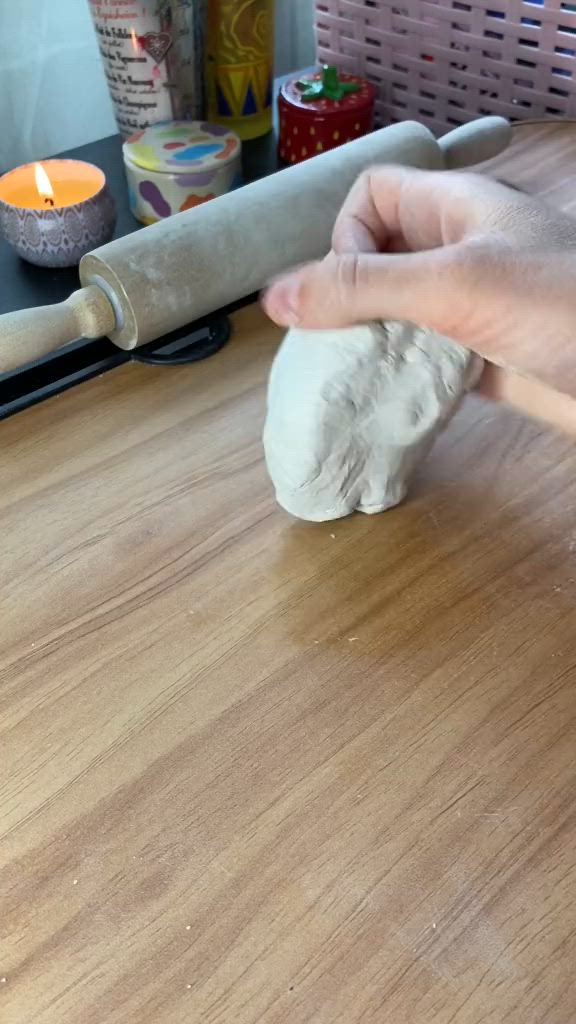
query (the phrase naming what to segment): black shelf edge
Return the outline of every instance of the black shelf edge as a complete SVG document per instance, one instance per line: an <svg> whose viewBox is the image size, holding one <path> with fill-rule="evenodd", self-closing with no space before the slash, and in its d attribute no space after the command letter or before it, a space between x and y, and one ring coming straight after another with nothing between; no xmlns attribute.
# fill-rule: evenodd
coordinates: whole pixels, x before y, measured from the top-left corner
<svg viewBox="0 0 576 1024"><path fill-rule="evenodd" d="M0 375L0 421L59 394L76 385L131 362L140 364L152 361L143 359L144 355L168 353L174 356L172 361L169 357L156 367L158 373L170 366L185 365L193 359L183 361L177 354L186 349L191 352L196 341L200 345L204 345L207 333L236 311L256 301L259 295L252 294L210 315L188 325L132 352L120 349L107 339L91 340L81 339L17 370ZM220 341L203 358L209 358L221 349L228 339L228 333L224 336L220 330Z"/></svg>

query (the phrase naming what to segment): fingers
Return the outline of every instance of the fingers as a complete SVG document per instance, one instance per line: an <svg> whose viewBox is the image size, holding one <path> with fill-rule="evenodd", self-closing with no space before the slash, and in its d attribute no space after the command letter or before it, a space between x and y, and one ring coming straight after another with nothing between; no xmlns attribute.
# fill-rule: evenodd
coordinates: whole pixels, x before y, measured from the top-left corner
<svg viewBox="0 0 576 1024"><path fill-rule="evenodd" d="M406 169L392 167L367 171L360 176L352 188L335 222L332 240L333 251L337 254L383 252L389 249L389 242L392 236L397 236L400 232L397 209L400 189L406 178ZM375 197L381 189L388 197L389 209L380 213L376 204Z"/></svg>
<svg viewBox="0 0 576 1024"><path fill-rule="evenodd" d="M361 175L351 190L337 218L333 233L333 249L336 254L382 252L405 247L402 196L403 192L413 192L419 188L430 187L436 175L415 169L393 166L372 168ZM394 239L396 244L391 244Z"/></svg>
<svg viewBox="0 0 576 1024"><path fill-rule="evenodd" d="M499 208L511 197L517 202L517 194L505 187L475 176L432 172L392 166L375 168L361 175L346 200L334 227L333 248L338 257L303 268L273 283L264 298L264 306L269 316L281 325L326 328L346 325L370 318L410 319L445 333L465 322L465 314L472 297L464 279L469 262L462 258L460 267L455 267L453 248L460 240L477 231L486 218L487 196L494 206L494 195L500 199ZM413 255L381 256L385 251L397 253L411 251Z"/></svg>
<svg viewBox="0 0 576 1024"><path fill-rule="evenodd" d="M331 255L326 261L305 266L273 283L263 298L263 305L269 317L281 326L299 326L311 329L339 327L376 319L407 320L423 324L444 334L452 335L456 324L466 321L471 292L464 286L463 275L468 273L468 261L460 259L456 247L447 247L433 251L396 255L364 254ZM452 297L448 305L445 298L447 291Z"/></svg>
<svg viewBox="0 0 576 1024"><path fill-rule="evenodd" d="M334 229L334 252L325 261L303 267L273 283L262 301L269 316L279 324L320 330L374 320L407 320L454 339L513 374L508 383L515 380L514 404L545 398L538 390L525 398L528 377L540 382L535 387L576 396L576 224L537 201L490 180L473 175L429 172L384 166L361 176L346 202ZM557 405L560 418L573 415L570 407ZM548 404L543 418L550 420L554 409Z"/></svg>
<svg viewBox="0 0 576 1024"><path fill-rule="evenodd" d="M505 186L479 175L424 171L405 167L384 166L371 169L360 176L348 196L336 221L333 234L333 250L340 254L355 252L377 252L428 249L460 241L488 227L490 221L499 225L532 200Z"/></svg>

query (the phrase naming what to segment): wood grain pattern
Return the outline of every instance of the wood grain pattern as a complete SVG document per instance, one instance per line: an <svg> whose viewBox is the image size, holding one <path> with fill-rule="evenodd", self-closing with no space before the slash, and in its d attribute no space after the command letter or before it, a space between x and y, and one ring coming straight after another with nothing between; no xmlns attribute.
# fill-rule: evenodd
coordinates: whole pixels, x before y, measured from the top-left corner
<svg viewBox="0 0 576 1024"><path fill-rule="evenodd" d="M0 515L3 542L0 635L0 1021L7 1024L570 1024L576 1007L576 766L576 455L573 442L472 398L435 448L407 505L384 515L315 526L292 522L274 503L260 452L264 383L278 335L255 308L238 313L236 339L207 363L173 370L128 366L1 424ZM575 208L576 131L524 128L512 154L492 169Z"/></svg>

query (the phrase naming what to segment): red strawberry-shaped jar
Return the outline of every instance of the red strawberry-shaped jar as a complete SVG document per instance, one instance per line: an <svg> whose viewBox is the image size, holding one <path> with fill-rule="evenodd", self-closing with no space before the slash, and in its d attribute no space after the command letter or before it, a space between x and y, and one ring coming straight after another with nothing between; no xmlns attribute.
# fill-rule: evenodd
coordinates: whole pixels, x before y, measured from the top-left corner
<svg viewBox="0 0 576 1024"><path fill-rule="evenodd" d="M370 132L373 128L375 92L374 86L361 77L343 73L339 74L336 68L330 66L317 73L284 83L278 98L280 127L279 142L279 156L281 161L288 164L300 162L327 150L334 148Z"/></svg>

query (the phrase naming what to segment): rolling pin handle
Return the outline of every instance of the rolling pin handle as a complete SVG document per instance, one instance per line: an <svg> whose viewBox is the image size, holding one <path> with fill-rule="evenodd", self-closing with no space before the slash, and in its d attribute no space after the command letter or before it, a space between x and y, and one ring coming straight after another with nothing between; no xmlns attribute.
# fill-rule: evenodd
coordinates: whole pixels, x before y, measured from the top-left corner
<svg viewBox="0 0 576 1024"><path fill-rule="evenodd" d="M42 357L80 338L94 339L106 336L116 328L116 317L112 304L103 290L94 284L75 291L65 302L57 304L18 311L0 316L0 373L5 373Z"/></svg>
<svg viewBox="0 0 576 1024"><path fill-rule="evenodd" d="M512 126L505 118L493 116L478 119L460 126L438 140L448 170L458 170L478 164L493 158L508 148L512 135Z"/></svg>

